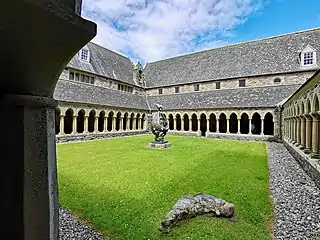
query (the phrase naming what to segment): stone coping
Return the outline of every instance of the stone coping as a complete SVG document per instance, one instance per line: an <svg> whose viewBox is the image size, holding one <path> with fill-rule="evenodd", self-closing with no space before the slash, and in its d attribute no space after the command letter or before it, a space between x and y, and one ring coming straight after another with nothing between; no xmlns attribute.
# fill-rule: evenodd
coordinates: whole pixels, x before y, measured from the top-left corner
<svg viewBox="0 0 320 240"><path fill-rule="evenodd" d="M310 154L307 154L303 152L304 151L298 148L300 147L295 146L286 139L283 139L283 143L284 145L290 153L297 161L301 166L304 171L308 174L313 181L314 181L318 188L320 188L320 163L319 159L315 159L310 157Z"/></svg>

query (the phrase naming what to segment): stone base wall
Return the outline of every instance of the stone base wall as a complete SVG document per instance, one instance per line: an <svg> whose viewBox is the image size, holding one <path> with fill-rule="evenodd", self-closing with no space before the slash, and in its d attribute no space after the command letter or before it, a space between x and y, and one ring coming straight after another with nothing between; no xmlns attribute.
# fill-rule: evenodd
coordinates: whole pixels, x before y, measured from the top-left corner
<svg viewBox="0 0 320 240"><path fill-rule="evenodd" d="M168 135L174 135L187 136L191 136L198 137L199 135L199 133L197 132L181 131L177 131L169 130L167 134Z"/></svg>
<svg viewBox="0 0 320 240"><path fill-rule="evenodd" d="M117 137L132 136L137 135L146 134L149 132L142 130L144 131L131 131L125 132L127 131L120 132L116 132L100 133L96 134L92 133L85 134L65 135L61 136L57 135L56 138L56 142L59 143L70 142L79 141L83 141L94 140L110 138Z"/></svg>
<svg viewBox="0 0 320 240"><path fill-rule="evenodd" d="M267 135L257 135L251 134L253 135L247 134L236 134L218 133L208 133L206 134L208 138L227 139L236 140L255 141L268 141L272 142L277 141L276 137L275 136Z"/></svg>
<svg viewBox="0 0 320 240"><path fill-rule="evenodd" d="M314 181L318 188L320 188L320 163L318 159L312 159L309 155L305 154L302 150L288 142L285 138L283 141L283 143L286 148L290 153L297 161L305 172L309 175L312 180Z"/></svg>

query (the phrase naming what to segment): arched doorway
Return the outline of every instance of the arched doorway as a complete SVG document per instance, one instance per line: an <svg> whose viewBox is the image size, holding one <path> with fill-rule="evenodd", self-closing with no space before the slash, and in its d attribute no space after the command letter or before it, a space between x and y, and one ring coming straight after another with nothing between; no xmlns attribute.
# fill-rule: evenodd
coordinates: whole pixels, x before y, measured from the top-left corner
<svg viewBox="0 0 320 240"><path fill-rule="evenodd" d="M184 131L189 131L189 116L186 114L185 113L183 117L184 121Z"/></svg>
<svg viewBox="0 0 320 240"><path fill-rule="evenodd" d="M77 133L83 133L84 131L84 120L85 112L84 110L80 110L78 113L77 120Z"/></svg>
<svg viewBox="0 0 320 240"><path fill-rule="evenodd" d="M200 116L200 126L201 136L206 136L207 126L207 122L206 115L202 113Z"/></svg>
<svg viewBox="0 0 320 240"><path fill-rule="evenodd" d="M216 115L212 113L211 112L209 119L209 131L212 132L216 132L217 128L216 130Z"/></svg>
<svg viewBox="0 0 320 240"><path fill-rule="evenodd" d="M267 135L274 135L274 125L273 118L272 114L268 112L265 116L264 119L264 134Z"/></svg>
<svg viewBox="0 0 320 240"><path fill-rule="evenodd" d="M61 112L59 108L56 108L55 111L55 133L58 134L60 133L60 118Z"/></svg>
<svg viewBox="0 0 320 240"><path fill-rule="evenodd" d="M260 114L256 113L254 113L252 117L252 121L251 126L252 134L261 134L261 118Z"/></svg>
<svg viewBox="0 0 320 240"><path fill-rule="evenodd" d="M116 129L115 127L116 131L117 131L121 130L120 129L121 113L119 112L118 112L116 118Z"/></svg>
<svg viewBox="0 0 320 240"><path fill-rule="evenodd" d="M226 115L223 113L221 113L219 117L219 132L222 133L226 133L227 131L227 122Z"/></svg>
<svg viewBox="0 0 320 240"><path fill-rule="evenodd" d="M64 133L67 134L71 134L73 130L73 125L72 127L73 119L73 113L74 113L72 109L68 109L65 114L64 121Z"/></svg>
<svg viewBox="0 0 320 240"><path fill-rule="evenodd" d="M176 129L177 131L181 131L181 118L180 114L177 114L176 117Z"/></svg>
<svg viewBox="0 0 320 240"><path fill-rule="evenodd" d="M93 131L94 133L94 124L96 112L93 110L91 110L89 114L88 121L88 132L92 133Z"/></svg>
<svg viewBox="0 0 320 240"><path fill-rule="evenodd" d="M169 122L169 130L173 130L174 128L174 124L173 120L174 122L173 115L171 114L169 114L169 120L168 118Z"/></svg>
<svg viewBox="0 0 320 240"><path fill-rule="evenodd" d="M238 122L237 115L234 113L233 112L230 116L229 123L229 129L230 133L233 133L234 134L238 132Z"/></svg>
<svg viewBox="0 0 320 240"><path fill-rule="evenodd" d="M241 134L249 134L249 118L248 114L244 113L241 115L240 126L240 130Z"/></svg>
<svg viewBox="0 0 320 240"><path fill-rule="evenodd" d="M111 110L111 112L109 112L107 122L108 120L107 125L107 129L109 132L112 131L113 125L113 120L114 114Z"/></svg>
<svg viewBox="0 0 320 240"><path fill-rule="evenodd" d="M98 130L99 132L103 132L104 130L105 114L104 110L103 112L102 110L99 115L98 122Z"/></svg>
<svg viewBox="0 0 320 240"><path fill-rule="evenodd" d="M198 115L194 114L192 116L192 131L198 131L198 123L197 116Z"/></svg>

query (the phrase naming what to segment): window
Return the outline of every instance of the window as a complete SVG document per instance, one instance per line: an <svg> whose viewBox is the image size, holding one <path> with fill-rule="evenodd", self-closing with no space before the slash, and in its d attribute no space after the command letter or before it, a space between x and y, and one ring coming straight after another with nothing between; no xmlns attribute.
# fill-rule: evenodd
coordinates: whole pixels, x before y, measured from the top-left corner
<svg viewBox="0 0 320 240"><path fill-rule="evenodd" d="M74 80L74 72L70 72L69 75L69 80Z"/></svg>
<svg viewBox="0 0 320 240"><path fill-rule="evenodd" d="M180 91L180 87L175 87L175 93L179 93Z"/></svg>
<svg viewBox="0 0 320 240"><path fill-rule="evenodd" d="M274 79L274 83L276 84L280 84L281 83L281 79L278 77Z"/></svg>
<svg viewBox="0 0 320 240"><path fill-rule="evenodd" d="M163 92L163 89L161 88L162 89L158 89L158 92L160 96Z"/></svg>
<svg viewBox="0 0 320 240"><path fill-rule="evenodd" d="M75 80L79 82L80 81L80 77L78 73L76 73L75 76Z"/></svg>
<svg viewBox="0 0 320 240"><path fill-rule="evenodd" d="M89 83L89 76L85 76L85 83Z"/></svg>
<svg viewBox="0 0 320 240"><path fill-rule="evenodd" d="M94 84L94 77L91 77L91 82L89 83Z"/></svg>
<svg viewBox="0 0 320 240"><path fill-rule="evenodd" d="M304 53L304 63L302 64L307 65L312 65L313 63L313 52L308 52Z"/></svg>
<svg viewBox="0 0 320 240"><path fill-rule="evenodd" d="M301 52L300 57L302 58L300 59L301 65L302 66L313 66L317 64L316 57L316 50L309 45Z"/></svg>
<svg viewBox="0 0 320 240"><path fill-rule="evenodd" d="M216 89L220 89L221 87L221 82L217 82L215 83L216 85Z"/></svg>
<svg viewBox="0 0 320 240"><path fill-rule="evenodd" d="M246 83L245 80L239 80L239 87L245 87Z"/></svg>
<svg viewBox="0 0 320 240"><path fill-rule="evenodd" d="M83 48L80 53L80 58L81 60L89 62L89 49L85 48Z"/></svg>
<svg viewBox="0 0 320 240"><path fill-rule="evenodd" d="M83 75L81 75L81 82L85 82L85 76Z"/></svg>
<svg viewBox="0 0 320 240"><path fill-rule="evenodd" d="M194 91L199 91L199 84L194 84Z"/></svg>

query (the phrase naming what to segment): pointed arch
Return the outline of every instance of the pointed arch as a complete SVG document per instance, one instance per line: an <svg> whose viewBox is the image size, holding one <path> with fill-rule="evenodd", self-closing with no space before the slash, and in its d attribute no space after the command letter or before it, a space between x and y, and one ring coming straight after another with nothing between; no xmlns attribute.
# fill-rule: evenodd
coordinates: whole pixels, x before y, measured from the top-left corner
<svg viewBox="0 0 320 240"><path fill-rule="evenodd" d="M185 131L189 131L190 130L189 121L189 117L187 113L186 112L183 116L184 122L183 130Z"/></svg>
<svg viewBox="0 0 320 240"><path fill-rule="evenodd" d="M249 134L249 115L246 113L242 113L240 123L240 133L243 134Z"/></svg>
<svg viewBox="0 0 320 240"><path fill-rule="evenodd" d="M179 113L177 114L176 115L176 129L177 131L181 131L181 117Z"/></svg>
<svg viewBox="0 0 320 240"><path fill-rule="evenodd" d="M198 118L196 114L194 112L192 115L192 131L198 131Z"/></svg>
<svg viewBox="0 0 320 240"><path fill-rule="evenodd" d="M101 111L99 114L98 123L98 130L99 132L103 132L104 130L104 126L105 122L104 124L105 118L105 111Z"/></svg>
<svg viewBox="0 0 320 240"><path fill-rule="evenodd" d="M116 126L115 127L116 131L119 131L120 129L121 113L121 112L118 112L116 116Z"/></svg>
<svg viewBox="0 0 320 240"><path fill-rule="evenodd" d="M219 116L219 132L222 133L226 133L227 131L227 120L226 115L225 113L221 113Z"/></svg>
<svg viewBox="0 0 320 240"><path fill-rule="evenodd" d="M71 134L73 131L73 117L74 113L73 109L69 108L65 113L64 122L64 133L67 134Z"/></svg>
<svg viewBox="0 0 320 240"><path fill-rule="evenodd" d="M108 121L107 125L107 129L109 132L112 131L113 127L114 128L113 124L114 112L112 111L110 111L108 115L108 117L107 121Z"/></svg>
<svg viewBox="0 0 320 240"><path fill-rule="evenodd" d="M84 131L84 124L85 110L81 109L82 110L79 110L77 117L77 133L83 133Z"/></svg>
<svg viewBox="0 0 320 240"><path fill-rule="evenodd" d="M88 122L88 132L92 133L92 131L93 133L95 129L93 128L95 127L94 124L96 113L96 111L95 110L91 110L89 113Z"/></svg>
<svg viewBox="0 0 320 240"><path fill-rule="evenodd" d="M212 112L209 116L209 131L211 132L215 132L217 131L216 124L217 123L216 119L216 115L213 113Z"/></svg>
<svg viewBox="0 0 320 240"><path fill-rule="evenodd" d="M265 113L264 120L264 134L267 135L274 135L274 127L273 116L269 111L266 115Z"/></svg>
<svg viewBox="0 0 320 240"><path fill-rule="evenodd" d="M168 118L169 124L169 130L173 130L174 128L174 121L173 114L170 113L169 116L169 120Z"/></svg>
<svg viewBox="0 0 320 240"><path fill-rule="evenodd" d="M236 113L232 113L230 114L229 125L229 129L230 133L234 133L234 134L238 132L238 118Z"/></svg>
<svg viewBox="0 0 320 240"><path fill-rule="evenodd" d="M257 112L255 112L252 117L251 126L252 134L261 134L261 117L259 113Z"/></svg>

